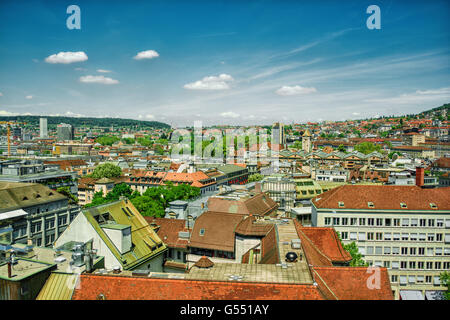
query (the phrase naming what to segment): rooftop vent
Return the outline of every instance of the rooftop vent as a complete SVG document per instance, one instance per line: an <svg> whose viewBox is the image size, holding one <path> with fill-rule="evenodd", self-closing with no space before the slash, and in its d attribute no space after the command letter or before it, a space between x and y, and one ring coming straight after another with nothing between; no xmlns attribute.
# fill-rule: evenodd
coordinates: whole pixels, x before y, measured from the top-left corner
<svg viewBox="0 0 450 320"><path fill-rule="evenodd" d="M297 260L298 256L295 252L288 252L286 255L286 261L289 262L295 262Z"/></svg>

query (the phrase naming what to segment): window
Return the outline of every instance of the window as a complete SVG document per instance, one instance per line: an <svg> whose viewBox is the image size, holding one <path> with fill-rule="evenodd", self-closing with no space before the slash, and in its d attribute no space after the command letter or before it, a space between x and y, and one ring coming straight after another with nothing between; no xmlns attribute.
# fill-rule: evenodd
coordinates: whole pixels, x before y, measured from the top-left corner
<svg viewBox="0 0 450 320"><path fill-rule="evenodd" d="M430 227L434 227L435 224L435 220L433 219L428 219L428 226Z"/></svg>
<svg viewBox="0 0 450 320"><path fill-rule="evenodd" d="M405 261L401 261L400 264L400 268L402 269L406 269L407 267L407 262Z"/></svg>
<svg viewBox="0 0 450 320"><path fill-rule="evenodd" d="M374 233L372 232L368 232L367 235L367 240L374 240Z"/></svg>
<svg viewBox="0 0 450 320"><path fill-rule="evenodd" d="M383 233L377 232L376 235L376 240L379 240L377 241L382 240L383 240Z"/></svg>
<svg viewBox="0 0 450 320"><path fill-rule="evenodd" d="M415 276L409 276L408 278L408 282L412 284L414 284L416 280Z"/></svg>
<svg viewBox="0 0 450 320"><path fill-rule="evenodd" d="M348 238L348 232L342 232L341 234L341 238L344 240L347 240Z"/></svg>
<svg viewBox="0 0 450 320"><path fill-rule="evenodd" d="M398 269L399 267L399 262L397 261L392 261L392 269Z"/></svg>
<svg viewBox="0 0 450 320"><path fill-rule="evenodd" d="M355 232L350 232L350 240L357 240L357 233Z"/></svg>
<svg viewBox="0 0 450 320"><path fill-rule="evenodd" d="M374 206L373 202L368 202L368 207L370 208L374 208Z"/></svg>
<svg viewBox="0 0 450 320"><path fill-rule="evenodd" d="M418 219L411 219L411 227L416 227L418 224Z"/></svg>
<svg viewBox="0 0 450 320"><path fill-rule="evenodd" d="M433 262L426 262L426 269L431 270L433 267Z"/></svg>
<svg viewBox="0 0 450 320"><path fill-rule="evenodd" d="M437 219L436 222L436 226L439 227L443 227L444 225L444 220L442 219Z"/></svg>
<svg viewBox="0 0 450 320"><path fill-rule="evenodd" d="M374 226L374 218L368 218L368 225L370 226Z"/></svg>
<svg viewBox="0 0 450 320"><path fill-rule="evenodd" d="M390 241L391 239L391 233L384 233L384 240L386 240Z"/></svg>
<svg viewBox="0 0 450 320"><path fill-rule="evenodd" d="M407 276L401 275L400 278L400 285L406 285L407 283Z"/></svg>
<svg viewBox="0 0 450 320"><path fill-rule="evenodd" d="M408 253L408 248L406 247L402 247L401 250L401 254L403 255L407 255Z"/></svg>
<svg viewBox="0 0 450 320"><path fill-rule="evenodd" d="M391 247L384 247L384 254L390 254L391 252Z"/></svg>
<svg viewBox="0 0 450 320"><path fill-rule="evenodd" d="M200 229L199 234L201 236L203 236L205 233L205 229L201 228L203 229Z"/></svg>
<svg viewBox="0 0 450 320"><path fill-rule="evenodd" d="M418 269L424 269L424 262L423 261L419 261L418 264Z"/></svg>
<svg viewBox="0 0 450 320"><path fill-rule="evenodd" d="M329 217L325 217L325 225L331 225L331 218Z"/></svg>
<svg viewBox="0 0 450 320"><path fill-rule="evenodd" d="M440 242L443 241L443 234L442 233L438 233L437 235L436 233L436 241Z"/></svg>
<svg viewBox="0 0 450 320"><path fill-rule="evenodd" d="M408 226L409 226L409 219L405 218L407 219L402 219L402 226L405 226L403 227Z"/></svg>
<svg viewBox="0 0 450 320"><path fill-rule="evenodd" d="M402 233L402 241L408 241L409 239L409 234L407 233Z"/></svg>
<svg viewBox="0 0 450 320"><path fill-rule="evenodd" d="M428 241L434 241L434 234L428 234Z"/></svg>
<svg viewBox="0 0 450 320"><path fill-rule="evenodd" d="M177 251L177 259L180 260L181 258L181 252L179 251Z"/></svg>
<svg viewBox="0 0 450 320"><path fill-rule="evenodd" d="M434 252L433 248L427 248L427 256L433 256L433 252Z"/></svg>
<svg viewBox="0 0 450 320"><path fill-rule="evenodd" d="M426 225L426 219L420 219L420 225L421 227L425 227Z"/></svg>
<svg viewBox="0 0 450 320"><path fill-rule="evenodd" d="M426 234L424 233L420 233L419 236L419 241L425 241L426 239Z"/></svg>
<svg viewBox="0 0 450 320"><path fill-rule="evenodd" d="M440 261L436 261L435 264L435 269L437 270L441 269L441 262Z"/></svg>
<svg viewBox="0 0 450 320"><path fill-rule="evenodd" d="M358 247L358 252L363 255L367 254L366 253L366 248L364 247Z"/></svg>
<svg viewBox="0 0 450 320"><path fill-rule="evenodd" d="M417 241L417 233L411 233L410 236L410 241Z"/></svg>
<svg viewBox="0 0 450 320"><path fill-rule="evenodd" d="M376 225L378 226L382 226L383 222L383 219L379 218L377 218L376 221Z"/></svg>
<svg viewBox="0 0 450 320"><path fill-rule="evenodd" d="M400 219L393 219L393 225L396 226L400 226Z"/></svg>
<svg viewBox="0 0 450 320"><path fill-rule="evenodd" d="M435 248L435 255L440 256L442 255L442 248Z"/></svg>
<svg viewBox="0 0 450 320"><path fill-rule="evenodd" d="M409 261L409 269L415 269L416 265L416 262L414 261Z"/></svg>
<svg viewBox="0 0 450 320"><path fill-rule="evenodd" d="M429 283L428 284L432 282L432 276L425 276L425 283Z"/></svg>
<svg viewBox="0 0 450 320"><path fill-rule="evenodd" d="M333 225L340 225L340 218L335 218L337 217L333 218Z"/></svg>
<svg viewBox="0 0 450 320"><path fill-rule="evenodd" d="M348 218L342 218L342 225L348 225Z"/></svg>
<svg viewBox="0 0 450 320"><path fill-rule="evenodd" d="M394 255L398 255L400 252L400 248L398 247L393 247L392 250L392 254Z"/></svg>
<svg viewBox="0 0 450 320"><path fill-rule="evenodd" d="M396 275L392 275L391 278L391 282L395 283L398 282L398 276Z"/></svg>
<svg viewBox="0 0 450 320"><path fill-rule="evenodd" d="M367 253L368 255L372 255L374 252L374 247L373 246L369 246L365 249L367 249Z"/></svg>
<svg viewBox="0 0 450 320"><path fill-rule="evenodd" d="M394 233L393 236L393 240L395 241L400 240L400 233Z"/></svg>
<svg viewBox="0 0 450 320"><path fill-rule="evenodd" d="M391 219L390 218L386 218L385 221L385 226L390 227L391 225Z"/></svg>
<svg viewBox="0 0 450 320"><path fill-rule="evenodd" d="M356 225L357 223L357 218L350 218L350 224L352 225Z"/></svg>
<svg viewBox="0 0 450 320"><path fill-rule="evenodd" d="M448 248L444 248L444 255L448 256L449 254L450 256L450 248L446 247Z"/></svg>
<svg viewBox="0 0 450 320"><path fill-rule="evenodd" d="M390 262L388 261L384 261L383 266L383 267L388 268L390 268Z"/></svg>
<svg viewBox="0 0 450 320"><path fill-rule="evenodd" d="M410 255L416 255L416 249L418 248L412 247L410 249Z"/></svg>
<svg viewBox="0 0 450 320"><path fill-rule="evenodd" d="M382 253L382 247L375 247L375 254L377 255L381 255Z"/></svg>
<svg viewBox="0 0 450 320"><path fill-rule="evenodd" d="M338 202L338 206L341 208L344 207L344 202Z"/></svg>
<svg viewBox="0 0 450 320"><path fill-rule="evenodd" d="M445 234L444 242L447 244L448 243L450 243L450 234Z"/></svg>
<svg viewBox="0 0 450 320"><path fill-rule="evenodd" d="M407 207L406 203L400 203L400 207L403 208L407 208Z"/></svg>
<svg viewBox="0 0 450 320"><path fill-rule="evenodd" d="M418 250L418 255L425 255L425 248L423 247L419 247Z"/></svg>
<svg viewBox="0 0 450 320"><path fill-rule="evenodd" d="M366 219L364 218L359 218L359 225L361 226L365 226L366 223Z"/></svg>

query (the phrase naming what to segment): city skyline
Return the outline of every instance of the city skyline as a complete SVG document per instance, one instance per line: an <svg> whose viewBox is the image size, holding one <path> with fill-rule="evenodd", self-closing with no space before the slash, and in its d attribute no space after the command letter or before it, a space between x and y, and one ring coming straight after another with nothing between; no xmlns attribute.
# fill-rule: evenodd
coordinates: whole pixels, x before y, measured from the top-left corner
<svg viewBox="0 0 450 320"><path fill-rule="evenodd" d="M114 117L161 121L176 126L192 126L197 119L206 125L220 124L243 125L333 120L342 120L420 112L447 103L450 97L449 58L449 25L445 14L449 5L442 1L430 3L381 1L377 3L381 10L381 30L369 30L366 26L368 1L307 3L258 1L225 3L199 1L188 3L178 2L135 2L131 4L77 1L81 11L81 30L69 30L66 25L68 3L43 2L17 3L5 0L0 6L0 35L3 45L0 49L0 116L18 115Z"/></svg>

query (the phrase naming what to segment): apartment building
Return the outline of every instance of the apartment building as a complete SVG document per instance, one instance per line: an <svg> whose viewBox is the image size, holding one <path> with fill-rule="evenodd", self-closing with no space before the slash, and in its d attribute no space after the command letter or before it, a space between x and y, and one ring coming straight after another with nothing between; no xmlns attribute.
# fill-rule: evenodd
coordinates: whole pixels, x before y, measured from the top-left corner
<svg viewBox="0 0 450 320"><path fill-rule="evenodd" d="M356 242L366 262L370 265L388 268L392 287L396 299L407 299L412 295L418 299L433 296L446 289L440 282L439 276L442 272L450 270L450 187L430 189L424 189L417 186L394 186L344 185L316 197L312 201L312 226L333 226L339 232L344 243Z"/></svg>
<svg viewBox="0 0 450 320"><path fill-rule="evenodd" d="M0 182L0 229L9 230L12 232L12 236L11 243L32 244L38 246L52 246L54 242L62 232L66 229L69 224L79 214L80 210L79 205L69 205L67 197L40 184L30 183Z"/></svg>

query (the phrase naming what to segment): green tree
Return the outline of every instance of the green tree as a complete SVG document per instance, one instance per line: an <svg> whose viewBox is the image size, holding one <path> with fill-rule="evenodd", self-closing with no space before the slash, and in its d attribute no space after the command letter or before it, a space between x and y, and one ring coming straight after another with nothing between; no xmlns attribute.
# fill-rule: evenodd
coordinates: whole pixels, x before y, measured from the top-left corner
<svg viewBox="0 0 450 320"><path fill-rule="evenodd" d="M259 181L263 179L264 177L263 175L256 173L254 174L253 174L248 177L248 181L251 182Z"/></svg>
<svg viewBox="0 0 450 320"><path fill-rule="evenodd" d="M78 198L70 192L70 191L69 187L65 186L66 187L59 187L55 190L59 193L62 194L68 198L69 200L69 204L77 204L78 202Z"/></svg>
<svg viewBox="0 0 450 320"><path fill-rule="evenodd" d="M338 151L342 152L346 152L346 147L345 149L344 144L343 146L342 144L338 146Z"/></svg>
<svg viewBox="0 0 450 320"><path fill-rule="evenodd" d="M354 149L364 154L368 154L374 151L378 151L378 153L381 149L381 146L373 144L374 143L368 142L363 142L359 144L357 144L354 148Z"/></svg>
<svg viewBox="0 0 450 320"><path fill-rule="evenodd" d="M354 267L359 266L368 266L368 265L362 258L362 254L359 253L358 247L354 241L348 244L343 243L339 232L336 232L339 239L341 243L343 248L351 255L352 259L349 265Z"/></svg>
<svg viewBox="0 0 450 320"><path fill-rule="evenodd" d="M115 165L111 163L107 163L99 165L94 169L94 170L92 174L88 176L96 179L105 178L119 177L122 173L122 171L120 167Z"/></svg>
<svg viewBox="0 0 450 320"><path fill-rule="evenodd" d="M116 142L120 140L118 137L110 135L106 135L104 136L99 136L95 141L100 144L104 146L108 145L110 146Z"/></svg>
<svg viewBox="0 0 450 320"><path fill-rule="evenodd" d="M440 280L442 285L447 287L447 289L444 293L444 296L446 300L450 300L450 291L449 287L450 283L450 273L446 271L440 274Z"/></svg>

